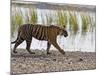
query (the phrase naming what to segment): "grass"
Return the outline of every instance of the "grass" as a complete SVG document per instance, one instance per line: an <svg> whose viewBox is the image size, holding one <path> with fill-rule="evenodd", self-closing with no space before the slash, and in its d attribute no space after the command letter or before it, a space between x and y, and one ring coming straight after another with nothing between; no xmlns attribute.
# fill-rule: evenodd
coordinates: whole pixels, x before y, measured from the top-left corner
<svg viewBox="0 0 100 75"><path fill-rule="evenodd" d="M31 8L31 12L28 14L30 14L30 18L29 22L33 24L36 24L38 20L37 10L33 8L32 10Z"/></svg>
<svg viewBox="0 0 100 75"><path fill-rule="evenodd" d="M53 21L53 17L52 14L46 14L46 21L47 25L51 25Z"/></svg>
<svg viewBox="0 0 100 75"><path fill-rule="evenodd" d="M20 10L22 9L16 9L16 11L14 12L12 13L16 13L12 15L11 26L11 36L15 36L13 35L17 28L19 27L24 23L29 23L36 24L38 20L37 11L37 10L33 8L34 9L30 9L29 13L27 10L25 13L25 17L23 17L24 15L22 11Z"/></svg>
<svg viewBox="0 0 100 75"><path fill-rule="evenodd" d="M17 13L15 15L15 25L21 26L19 25L23 24L23 18L21 14Z"/></svg>
<svg viewBox="0 0 100 75"><path fill-rule="evenodd" d="M72 34L75 35L77 34L79 27L78 26L78 22L77 17L74 11L74 13L69 12L69 19L70 29L72 30Z"/></svg>
<svg viewBox="0 0 100 75"><path fill-rule="evenodd" d="M56 21L58 25L62 27L66 27L68 22L67 16L67 12L63 11L65 10L59 10L61 11L57 11L57 20Z"/></svg>
<svg viewBox="0 0 100 75"><path fill-rule="evenodd" d="M17 28L23 24L23 17L21 11L16 12L13 16L12 14L11 27L11 36L15 36L13 35Z"/></svg>
<svg viewBox="0 0 100 75"><path fill-rule="evenodd" d="M30 17L28 11L26 11L25 13L25 17L24 20L25 18L25 23L30 23Z"/></svg>
<svg viewBox="0 0 100 75"><path fill-rule="evenodd" d="M29 23L36 24L38 20L37 11L37 9L31 8L30 9L30 10L25 12L25 16L24 21L25 19L25 23Z"/></svg>
<svg viewBox="0 0 100 75"><path fill-rule="evenodd" d="M85 33L88 32L90 23L90 19L89 16L85 15L81 15L82 23L82 35L83 35L87 34Z"/></svg>
<svg viewBox="0 0 100 75"><path fill-rule="evenodd" d="M45 21L44 17L41 12L41 20L42 24L46 25L44 24L46 24Z"/></svg>
<svg viewBox="0 0 100 75"><path fill-rule="evenodd" d="M41 12L41 20L42 24L47 25L55 24L61 27L67 28L66 27L68 26L68 22L70 26L69 27L71 30L72 35L76 35L79 29L79 25L78 21L79 21L77 17L77 13L76 15L77 12L73 11L75 12L71 11L68 11L68 14L66 10L56 10L52 13L53 12L44 13L46 14L42 13ZM38 16L38 9L32 8L30 8L28 12L27 10L24 15L23 12L19 9L13 12L14 13L16 13L12 15L11 26L11 31L13 37L13 34L16 29L17 28L24 23L30 23L34 24L38 23L38 19L40 16ZM90 28L90 31L93 31L95 27L95 22L93 18L89 15L80 15L81 19L82 27L81 26L82 31L82 35L87 33L89 30ZM18 11L19 10L21 11ZM24 16L26 17L23 17Z"/></svg>
<svg viewBox="0 0 100 75"><path fill-rule="evenodd" d="M94 18L92 18L94 17L89 15L89 19L90 23L89 31L92 32L95 30L96 22Z"/></svg>
<svg viewBox="0 0 100 75"><path fill-rule="evenodd" d="M11 36L14 37L14 33L16 29L15 20L13 15L12 14L11 26Z"/></svg>
<svg viewBox="0 0 100 75"><path fill-rule="evenodd" d="M41 14L42 23L44 24L51 25L53 23L54 23L59 26L61 27L65 27L63 28L67 27L68 20L67 16L67 12L66 12L62 10L57 10L53 13L50 12L45 14L45 16Z"/></svg>

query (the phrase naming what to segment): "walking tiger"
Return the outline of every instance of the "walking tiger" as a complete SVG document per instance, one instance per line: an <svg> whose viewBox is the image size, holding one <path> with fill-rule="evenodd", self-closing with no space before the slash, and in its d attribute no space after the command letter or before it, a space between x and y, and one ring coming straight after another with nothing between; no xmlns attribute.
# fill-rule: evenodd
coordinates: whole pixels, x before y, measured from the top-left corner
<svg viewBox="0 0 100 75"><path fill-rule="evenodd" d="M26 50L31 54L36 54L30 50L30 46L32 41L32 37L37 38L35 39L47 41L47 54L50 54L49 50L51 45L51 44L55 47L63 54L65 54L64 50L60 48L58 44L57 43L57 36L60 35L64 35L62 36L67 37L68 36L68 32L64 29L57 26L52 25L48 26L39 25L37 24L38 25L29 24L25 24L21 26L20 26L18 30L18 32L17 39L13 42L11 42L11 44L15 43L13 50L14 53L17 53L16 48L24 41L26 41L27 47L26 45Z"/></svg>

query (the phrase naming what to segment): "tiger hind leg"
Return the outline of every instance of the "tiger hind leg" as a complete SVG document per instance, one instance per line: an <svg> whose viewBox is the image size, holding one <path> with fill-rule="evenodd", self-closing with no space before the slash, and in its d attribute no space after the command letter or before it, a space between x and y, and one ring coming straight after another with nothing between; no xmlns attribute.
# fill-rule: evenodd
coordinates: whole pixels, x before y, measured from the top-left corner
<svg viewBox="0 0 100 75"><path fill-rule="evenodd" d="M36 54L30 50L30 47L32 39L30 40L26 40L26 45L27 43L26 50L31 54Z"/></svg>
<svg viewBox="0 0 100 75"><path fill-rule="evenodd" d="M16 53L17 53L16 48L25 40L23 38L19 38L16 42L14 46L13 52Z"/></svg>
<svg viewBox="0 0 100 75"><path fill-rule="evenodd" d="M51 54L49 51L51 44L52 43L47 42L47 54Z"/></svg>

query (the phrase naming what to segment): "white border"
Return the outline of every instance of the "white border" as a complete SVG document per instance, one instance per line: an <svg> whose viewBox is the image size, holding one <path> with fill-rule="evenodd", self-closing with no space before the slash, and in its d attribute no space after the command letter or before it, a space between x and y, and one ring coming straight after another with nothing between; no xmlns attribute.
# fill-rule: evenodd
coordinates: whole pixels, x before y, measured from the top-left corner
<svg viewBox="0 0 100 75"><path fill-rule="evenodd" d="M0 75L10 75L10 0L1 0L0 3ZM70 75L81 75L79 74L84 75L89 75L87 74L93 75L97 75L99 74L100 64L100 53L99 55L100 51L100 48L99 43L100 45L99 41L100 43L100 11L99 6L100 8L100 4L99 0L98 1L96 4L96 0L33 0L35 1L48 2L63 3L69 3L74 4L72 3L79 4L84 4L88 5L86 4L91 5L97 5L97 25L96 30L97 28L96 32L97 30L97 38L96 36L97 42L97 51L96 49L97 53L97 70L83 71L76 71L72 72L74 71L68 72L61 72L49 73L45 73L35 74L38 75L57 75L55 74L62 75L67 75L65 74Z"/></svg>

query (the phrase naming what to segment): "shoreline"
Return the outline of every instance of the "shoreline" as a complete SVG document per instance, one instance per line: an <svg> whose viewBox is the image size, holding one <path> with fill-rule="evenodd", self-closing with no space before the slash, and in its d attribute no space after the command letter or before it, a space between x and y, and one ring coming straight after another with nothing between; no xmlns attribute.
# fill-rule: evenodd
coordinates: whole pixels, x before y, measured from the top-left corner
<svg viewBox="0 0 100 75"><path fill-rule="evenodd" d="M36 73L40 73L55 72L73 71L84 70L89 70L96 69L96 52L82 52L78 51L74 52L74 51L72 52L66 51L66 53L67 54L63 55L58 51L56 51L50 50L51 54L49 55L46 54L46 51L42 50L34 50L35 54L30 54L24 49L17 49L18 53L16 54L11 53L11 73L14 74L23 74Z"/></svg>

